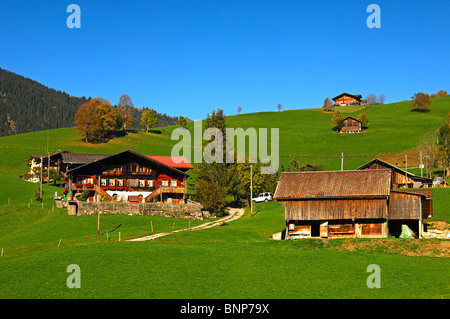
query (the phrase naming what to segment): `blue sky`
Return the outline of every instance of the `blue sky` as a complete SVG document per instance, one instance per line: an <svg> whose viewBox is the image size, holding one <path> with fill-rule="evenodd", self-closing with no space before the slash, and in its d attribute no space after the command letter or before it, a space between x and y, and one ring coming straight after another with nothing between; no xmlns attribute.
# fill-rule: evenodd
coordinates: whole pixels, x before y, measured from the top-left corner
<svg viewBox="0 0 450 319"><path fill-rule="evenodd" d="M226 115L235 115L240 104L244 113L263 111L276 111L277 104L282 103L284 110L321 107L326 97L333 97L341 93L386 95L386 103L409 99L416 91L434 93L441 89L450 90L450 36L450 1L319 1L232 1L207 0L107 1L56 0L50 1L3 1L0 13L0 67L35 80L45 85L75 96L102 97L117 105L121 94L130 94L136 107L148 107L173 116L183 115L193 119L202 119L214 109L222 108ZM71 2L81 7L81 29L69 29L65 23L69 14L65 11ZM381 7L381 29L367 28L367 6L373 2Z"/></svg>

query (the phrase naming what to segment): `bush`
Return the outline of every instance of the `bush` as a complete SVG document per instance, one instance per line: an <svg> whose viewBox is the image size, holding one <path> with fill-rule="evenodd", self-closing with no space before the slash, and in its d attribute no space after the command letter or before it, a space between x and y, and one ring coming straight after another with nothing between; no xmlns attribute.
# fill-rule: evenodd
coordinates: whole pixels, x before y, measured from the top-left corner
<svg viewBox="0 0 450 319"><path fill-rule="evenodd" d="M76 198L80 201L87 201L89 197L89 191L86 190L82 192L83 193Z"/></svg>

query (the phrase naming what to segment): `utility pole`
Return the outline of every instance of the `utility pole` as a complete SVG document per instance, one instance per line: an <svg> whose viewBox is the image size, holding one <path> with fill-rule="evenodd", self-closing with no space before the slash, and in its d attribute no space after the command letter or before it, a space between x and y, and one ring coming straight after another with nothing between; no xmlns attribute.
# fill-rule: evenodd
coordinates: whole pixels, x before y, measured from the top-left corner
<svg viewBox="0 0 450 319"><path fill-rule="evenodd" d="M420 163L421 173L421 177L423 177L423 170L422 155L422 151L420 151Z"/></svg>
<svg viewBox="0 0 450 319"><path fill-rule="evenodd" d="M48 172L47 176L48 174L47 178L48 176L47 181L47 186L49 183L49 179L50 163L50 154L48 151L48 161L47 174Z"/></svg>
<svg viewBox="0 0 450 319"><path fill-rule="evenodd" d="M43 196L42 191L42 187L43 171L42 173L43 165L43 156L41 156L40 159L41 163L40 161L40 200L42 203L42 198Z"/></svg>
<svg viewBox="0 0 450 319"><path fill-rule="evenodd" d="M251 210L251 216L253 216L253 203L252 196L253 198L252 191L252 165L250 165L251 170L250 177L250 194Z"/></svg>
<svg viewBox="0 0 450 319"><path fill-rule="evenodd" d="M47 186L49 183L49 176L50 164L50 160L49 145L49 132L47 135L47 147L48 161L47 174L48 172L47 176L48 174L47 182Z"/></svg>
<svg viewBox="0 0 450 319"><path fill-rule="evenodd" d="M343 166L344 158L344 154L342 151L341 156L341 171L343 171Z"/></svg>
<svg viewBox="0 0 450 319"><path fill-rule="evenodd" d="M406 174L406 178L405 182L406 184L406 188L408 188L408 177L407 162L407 155L405 155L405 162Z"/></svg>

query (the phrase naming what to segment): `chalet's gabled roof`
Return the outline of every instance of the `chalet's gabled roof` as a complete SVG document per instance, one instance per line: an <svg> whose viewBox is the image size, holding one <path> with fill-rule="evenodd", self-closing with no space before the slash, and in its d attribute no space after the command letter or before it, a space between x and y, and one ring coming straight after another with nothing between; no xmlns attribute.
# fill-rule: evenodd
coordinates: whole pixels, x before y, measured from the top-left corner
<svg viewBox="0 0 450 319"><path fill-rule="evenodd" d="M343 96L346 95L350 97L352 97L358 100L362 99L362 96L360 95L354 95L347 93L343 93L331 99L334 101L337 99L338 99Z"/></svg>
<svg viewBox="0 0 450 319"><path fill-rule="evenodd" d="M344 121L348 119L352 119L360 123L362 123L362 122L355 118L350 116L347 117L342 120Z"/></svg>
<svg viewBox="0 0 450 319"><path fill-rule="evenodd" d="M411 179L419 181L432 182L432 180L428 178L418 176L399 168L398 167L393 165L378 158L376 158L372 160L357 168L357 170L364 170L371 166L372 164L377 163L384 167L395 170L396 171L400 173L406 175L404 176L408 175Z"/></svg>
<svg viewBox="0 0 450 319"><path fill-rule="evenodd" d="M48 157L48 154L31 154L29 158L29 160L34 159L32 158L39 159L39 161L41 157L46 158ZM50 157L52 157L56 155L63 154L72 153L71 151L67 150L61 150L63 151L58 151L54 153L50 154Z"/></svg>
<svg viewBox="0 0 450 319"><path fill-rule="evenodd" d="M181 175L188 176L188 174L176 168L170 166L166 164L160 162L147 156L141 154L132 150L127 150L111 155L107 155L102 158L96 160L77 167L72 169L67 172L68 175L71 175L76 172L88 168L92 165L94 167L100 165L106 161L110 162L111 159L118 158L122 156L129 156L133 157L141 162L148 163L161 166L173 171Z"/></svg>
<svg viewBox="0 0 450 319"><path fill-rule="evenodd" d="M282 172L273 198L280 200L313 199L340 198L364 198L368 197L383 198L389 196L391 183L391 170L387 169L382 169L378 170L329 171L307 172Z"/></svg>

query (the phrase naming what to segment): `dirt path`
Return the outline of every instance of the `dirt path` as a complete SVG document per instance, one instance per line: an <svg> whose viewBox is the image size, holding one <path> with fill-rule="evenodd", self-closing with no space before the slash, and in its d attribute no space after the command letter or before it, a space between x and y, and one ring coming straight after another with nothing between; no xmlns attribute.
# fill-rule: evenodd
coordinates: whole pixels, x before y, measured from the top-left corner
<svg viewBox="0 0 450 319"><path fill-rule="evenodd" d="M205 229L217 226L224 222L229 222L237 219L244 215L244 209L234 208L229 208L229 215L217 220L199 225L194 227L175 230L170 232L158 233L144 237L136 238L127 241L145 241L152 240L168 235L179 232L185 231L189 231Z"/></svg>

